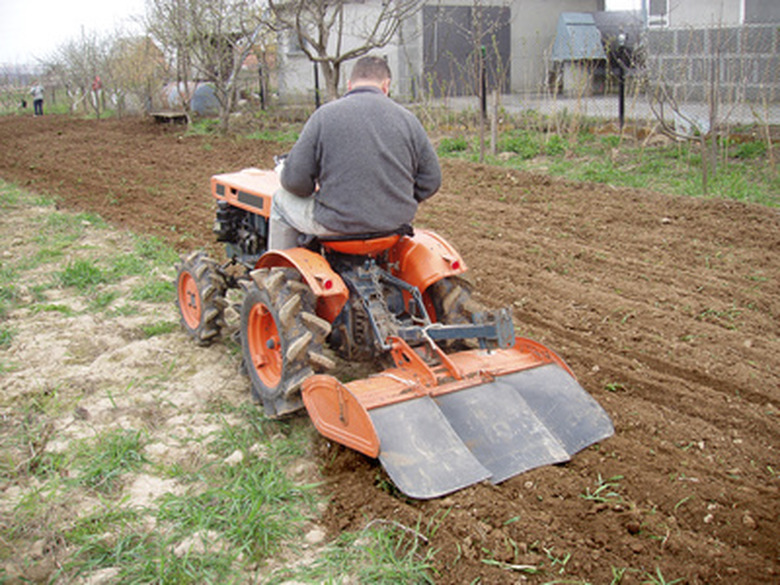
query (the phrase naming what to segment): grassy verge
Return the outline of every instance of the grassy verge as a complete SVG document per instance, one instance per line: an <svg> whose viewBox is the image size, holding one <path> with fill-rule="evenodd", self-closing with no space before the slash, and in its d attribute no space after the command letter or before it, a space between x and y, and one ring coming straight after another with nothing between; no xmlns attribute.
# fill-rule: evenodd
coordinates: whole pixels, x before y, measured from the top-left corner
<svg viewBox="0 0 780 585"><path fill-rule="evenodd" d="M422 534L387 525L370 526L358 534L341 534L331 542L318 522L317 472L308 455L313 431L304 416L288 421L269 421L250 400L246 381L238 373L238 359L225 344L199 349L181 332L174 303L174 252L158 240L119 233L94 215L61 213L49 202L0 181L1 243L6 253L0 260L0 530L0 582L203 583L280 582L291 579L319 584L353 574L362 582L429 582L430 555ZM311 472L297 472L305 459Z"/></svg>
<svg viewBox="0 0 780 585"><path fill-rule="evenodd" d="M489 164L522 170L542 172L569 179L645 189L688 196L711 196L757 203L774 207L780 206L780 176L774 154L763 140L725 141L720 145L716 172L708 177L706 194L704 188L700 147L694 142L676 142L657 135L653 141L636 139L630 132L621 136L613 131L605 132L602 126L593 121L578 127L576 132L552 133L525 127L521 120L505 125L496 142L496 155L486 154L484 161ZM479 143L471 131L439 138L438 150L441 157L459 158L475 162L479 160Z"/></svg>

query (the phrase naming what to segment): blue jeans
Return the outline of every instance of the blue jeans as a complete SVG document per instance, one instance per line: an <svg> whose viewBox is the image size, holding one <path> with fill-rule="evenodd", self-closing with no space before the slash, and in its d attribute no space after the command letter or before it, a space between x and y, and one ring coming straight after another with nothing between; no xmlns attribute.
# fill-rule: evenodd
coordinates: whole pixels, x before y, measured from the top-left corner
<svg viewBox="0 0 780 585"><path fill-rule="evenodd" d="M34 111L34 115L39 116L43 116L43 99L35 99L34 101L33 99Z"/></svg>

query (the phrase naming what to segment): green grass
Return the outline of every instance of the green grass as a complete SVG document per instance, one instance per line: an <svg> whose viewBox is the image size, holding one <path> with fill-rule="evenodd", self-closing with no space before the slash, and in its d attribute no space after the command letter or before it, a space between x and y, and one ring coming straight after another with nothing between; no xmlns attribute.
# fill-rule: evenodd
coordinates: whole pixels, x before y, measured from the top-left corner
<svg viewBox="0 0 780 585"><path fill-rule="evenodd" d="M78 470L77 481L81 484L102 493L109 494L115 491L123 473L140 469L148 461L143 453L144 437L141 431L127 429L118 429L103 433L91 440L82 441L77 447L74 457L74 465Z"/></svg>
<svg viewBox="0 0 780 585"><path fill-rule="evenodd" d="M177 555L174 548L176 543L171 536L161 532L147 533L142 529L143 511L121 507L109 504L105 507L73 522L71 528L64 533L64 539L77 550L65 564L66 572L73 576L84 575L99 569L113 569L116 573L114 582L133 583L211 583L225 580L230 577L232 560L228 555L216 553L202 554L192 553Z"/></svg>
<svg viewBox="0 0 780 585"><path fill-rule="evenodd" d="M9 209L19 205L21 197L21 190L15 185L0 180L0 209Z"/></svg>
<svg viewBox="0 0 780 585"><path fill-rule="evenodd" d="M5 348L11 345L11 343L15 334L15 330L13 328L1 325L0 326L0 348Z"/></svg>
<svg viewBox="0 0 780 585"><path fill-rule="evenodd" d="M268 584L277 584L289 581L301 581L313 583L335 583L345 575L352 575L360 584L383 583L390 584L394 583L419 584L435 583L432 567L435 550L429 546L427 537L413 529L389 522L370 526L358 533L343 533L321 553L312 564L298 568L279 571L268 580Z"/></svg>
<svg viewBox="0 0 780 585"><path fill-rule="evenodd" d="M245 139L254 140L258 140L293 144L299 138L299 131L291 129L285 130L267 129L269 130L260 130L249 133L243 136Z"/></svg>
<svg viewBox="0 0 780 585"><path fill-rule="evenodd" d="M173 283L153 278L149 278L132 290L130 297L132 300L156 303L173 303L175 296L175 288Z"/></svg>
<svg viewBox="0 0 780 585"><path fill-rule="evenodd" d="M83 292L90 290L100 284L108 282L108 278L100 267L97 266L92 260L84 259L78 259L68 263L63 270L55 273L55 277L60 286L67 287L74 287Z"/></svg>
<svg viewBox="0 0 780 585"><path fill-rule="evenodd" d="M179 330L181 324L177 321L161 321L150 324L141 326L142 331L147 338L170 333Z"/></svg>
<svg viewBox="0 0 780 585"><path fill-rule="evenodd" d="M498 142L498 152L515 155L509 157L487 156L485 163L522 170L539 171L577 181L595 182L689 196L704 196L704 189L701 168L701 156L699 146L693 143L670 144L665 146L644 146L636 141L616 135L595 136L587 125L576 134L547 134L531 129L515 129L501 133ZM766 144L760 140L736 145L725 145L722 149L717 171L708 181L708 196L754 203L775 207L780 206L780 171L769 163ZM454 157L477 162L479 149L476 138L455 137L440 139L438 151L442 157Z"/></svg>
<svg viewBox="0 0 780 585"><path fill-rule="evenodd" d="M623 479L622 475L613 476L607 479L602 478L601 474L598 474L598 478L595 482L596 487L592 491L590 487L586 487L585 493L579 495L583 499L599 503L619 503L623 502L623 498L617 490L620 486L619 482Z"/></svg>

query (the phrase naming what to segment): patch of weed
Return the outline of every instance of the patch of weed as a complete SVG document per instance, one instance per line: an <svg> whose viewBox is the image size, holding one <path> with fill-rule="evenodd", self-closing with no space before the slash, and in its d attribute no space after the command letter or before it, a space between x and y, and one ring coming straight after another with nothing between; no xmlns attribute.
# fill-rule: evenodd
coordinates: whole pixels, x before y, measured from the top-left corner
<svg viewBox="0 0 780 585"><path fill-rule="evenodd" d="M435 583L431 574L435 550L429 547L428 538L417 530L392 522L377 524L371 523L360 533L344 533L332 544L310 565L295 569L287 569L273 576L269 582L276 584L291 580L305 580L311 582L333 582L345 574L354 575L359 583Z"/></svg>
<svg viewBox="0 0 780 585"><path fill-rule="evenodd" d="M739 159L754 159L765 156L767 152L767 146L765 142L759 141L750 141L738 145L733 151L732 157Z"/></svg>
<svg viewBox="0 0 780 585"><path fill-rule="evenodd" d="M0 180L0 208L6 209L14 207L18 205L21 197L21 191L17 186Z"/></svg>
<svg viewBox="0 0 780 585"><path fill-rule="evenodd" d="M113 569L117 572L113 577L114 582L129 583L208 583L225 582L231 575L233 557L211 551L207 554L186 551L176 554L175 541L155 533L147 534L140 529L138 516L127 510L109 510L80 520L65 536L66 540L80 546L65 568L70 574L78 575L101 569Z"/></svg>
<svg viewBox="0 0 780 585"><path fill-rule="evenodd" d="M110 261L110 269L109 271L113 278L119 279L125 276L133 276L143 274L148 271L148 263L141 257L135 254L122 254L113 257Z"/></svg>
<svg viewBox="0 0 780 585"><path fill-rule="evenodd" d="M137 470L148 461L143 453L144 440L142 432L128 429L117 429L100 434L92 440L83 441L78 445L74 457L74 464L80 470L77 479L79 483L100 492L109 494L113 492L118 484L119 477L125 472Z"/></svg>
<svg viewBox="0 0 780 585"><path fill-rule="evenodd" d="M462 136L456 137L445 137L440 140L437 151L441 154L447 154L464 152L468 150L469 146L468 140Z"/></svg>
<svg viewBox="0 0 780 585"><path fill-rule="evenodd" d="M142 325L141 329L146 338L154 337L154 336L167 334L179 330L180 326L179 322L175 321L162 321L146 325Z"/></svg>
<svg viewBox="0 0 780 585"><path fill-rule="evenodd" d="M209 487L197 495L178 496L174 495L164 496L158 512L158 521L172 524L181 535L211 531L216 532L249 559L257 561L264 559L277 549L282 541L297 533L305 519L301 511L305 491L293 483L275 463L265 458L252 457L238 463L234 466L211 471L217 475L206 480Z"/></svg>
<svg viewBox="0 0 780 585"><path fill-rule="evenodd" d="M55 272L55 277L61 286L72 286L82 291L86 291L98 285L107 282L107 278L103 271L91 261L83 259L78 259L71 262L60 272Z"/></svg>
<svg viewBox="0 0 780 585"><path fill-rule="evenodd" d="M138 237L135 241L135 251L138 256L158 266L172 266L179 258L176 251L163 241L158 238L153 237Z"/></svg>
<svg viewBox="0 0 780 585"><path fill-rule="evenodd" d="M292 130L259 130L243 136L247 138L245 139L287 143L293 143L299 138L299 132Z"/></svg>
<svg viewBox="0 0 780 585"><path fill-rule="evenodd" d="M157 279L148 279L131 291L130 296L132 300L149 302L154 303L173 303L175 295L175 288L173 283Z"/></svg>
<svg viewBox="0 0 780 585"><path fill-rule="evenodd" d="M89 305L89 311L100 311L104 310L108 307L118 298L119 294L117 291L104 291L96 293L90 300Z"/></svg>
<svg viewBox="0 0 780 585"><path fill-rule="evenodd" d="M0 348L5 348L9 346L12 342L13 338L16 333L14 329L6 326L0 326Z"/></svg>
<svg viewBox="0 0 780 585"><path fill-rule="evenodd" d="M76 313L72 308L66 305L58 304L36 304L29 307L32 314L52 312L56 312L68 317L72 316Z"/></svg>
<svg viewBox="0 0 780 585"><path fill-rule="evenodd" d="M619 503L623 502L623 498L616 490L620 486L619 481L623 479L622 475L613 476L607 479L602 478L600 473L596 481L596 487L592 492L590 487L586 487L585 493L580 495L581 498L600 503Z"/></svg>
<svg viewBox="0 0 780 585"><path fill-rule="evenodd" d="M539 138L531 133L523 131L520 131L509 135L500 141L500 149L505 152L512 152L517 154L522 159L529 159L533 158L541 153L541 147Z"/></svg>

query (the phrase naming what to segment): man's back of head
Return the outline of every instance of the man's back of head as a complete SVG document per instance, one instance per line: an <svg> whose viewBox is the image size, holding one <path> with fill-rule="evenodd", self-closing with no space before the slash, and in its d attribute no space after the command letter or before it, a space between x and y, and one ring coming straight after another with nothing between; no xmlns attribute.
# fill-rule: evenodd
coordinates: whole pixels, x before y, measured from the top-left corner
<svg viewBox="0 0 780 585"><path fill-rule="evenodd" d="M391 71L386 61L380 57L372 56L364 56L357 60L351 72L350 81L352 85L357 85L363 82L371 82L378 85L387 80L391 80Z"/></svg>

